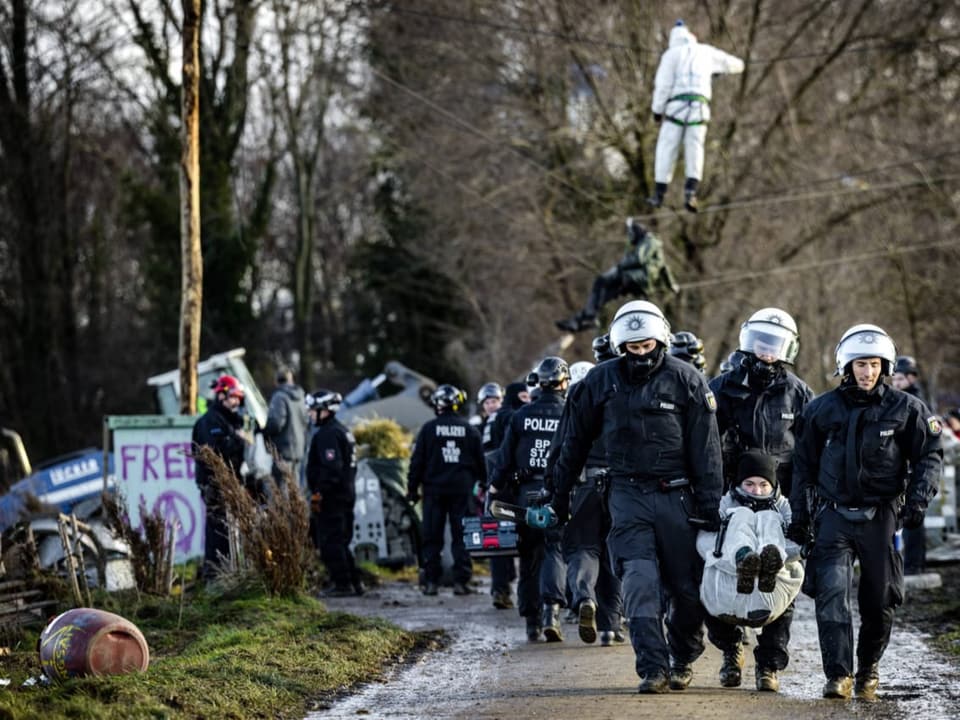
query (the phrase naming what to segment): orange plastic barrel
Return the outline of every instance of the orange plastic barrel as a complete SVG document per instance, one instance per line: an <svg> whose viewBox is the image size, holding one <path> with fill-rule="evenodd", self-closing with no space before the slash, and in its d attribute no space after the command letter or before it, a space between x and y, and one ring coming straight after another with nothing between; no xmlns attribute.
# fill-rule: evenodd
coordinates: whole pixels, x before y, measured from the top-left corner
<svg viewBox="0 0 960 720"><path fill-rule="evenodd" d="M51 679L58 680L87 675L99 676L119 674L147 670L149 663L149 650L143 634L134 624L119 615L92 608L77 608L65 612L53 619L41 633L39 650L42 672Z"/></svg>

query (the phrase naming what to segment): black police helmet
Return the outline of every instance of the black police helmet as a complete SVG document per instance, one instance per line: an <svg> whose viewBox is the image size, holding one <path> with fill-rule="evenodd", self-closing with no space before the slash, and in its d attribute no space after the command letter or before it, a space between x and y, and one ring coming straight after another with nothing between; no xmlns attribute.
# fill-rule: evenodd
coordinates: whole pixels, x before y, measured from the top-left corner
<svg viewBox="0 0 960 720"><path fill-rule="evenodd" d="M704 350L703 342L697 336L690 332L686 331L681 331L674 334L670 346L670 354L677 356L681 356L685 359L693 358L695 355L702 354Z"/></svg>
<svg viewBox="0 0 960 720"><path fill-rule="evenodd" d="M343 399L340 393L325 389L321 389L309 394L305 398L305 404L308 410L326 410L332 413L336 413L340 409Z"/></svg>
<svg viewBox="0 0 960 720"><path fill-rule="evenodd" d="M447 409L451 409L455 412L459 410L466 398L465 393L454 386L447 384L442 384L435 389L430 398L431 403L436 411L440 412Z"/></svg>
<svg viewBox="0 0 960 720"><path fill-rule="evenodd" d="M615 358L617 356L610 344L610 339L609 334L604 334L593 339L592 344L592 349L596 362L598 363Z"/></svg>
<svg viewBox="0 0 960 720"><path fill-rule="evenodd" d="M626 223L630 245L638 245L648 233L647 228L641 223L633 217L628 217Z"/></svg>
<svg viewBox="0 0 960 720"><path fill-rule="evenodd" d="M569 380L570 375L568 364L562 358L554 356L548 356L541 361L531 374L536 376L536 384L541 388L557 388L565 381Z"/></svg>
<svg viewBox="0 0 960 720"><path fill-rule="evenodd" d="M692 364L700 370L703 371L706 365L706 361L703 354L704 346L702 340L692 333L687 331L676 332L672 337L669 350L670 354L684 361Z"/></svg>
<svg viewBox="0 0 960 720"><path fill-rule="evenodd" d="M504 390L497 382L488 382L482 386L478 392L477 399L477 403L481 405L487 399L494 398L503 400L504 394Z"/></svg>
<svg viewBox="0 0 960 720"><path fill-rule="evenodd" d="M915 358L904 355L896 358L893 370L893 373L919 375L917 364Z"/></svg>

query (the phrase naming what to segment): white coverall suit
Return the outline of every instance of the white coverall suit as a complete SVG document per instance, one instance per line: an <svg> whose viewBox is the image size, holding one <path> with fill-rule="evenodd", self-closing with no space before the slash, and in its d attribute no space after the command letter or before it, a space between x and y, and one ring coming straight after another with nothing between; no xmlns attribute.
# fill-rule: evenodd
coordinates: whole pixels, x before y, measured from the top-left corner
<svg viewBox="0 0 960 720"><path fill-rule="evenodd" d="M744 71L744 63L741 59L706 44L699 43L694 35L681 23L671 30L669 46L662 56L656 73L652 105L652 112L663 117L656 147L655 168L655 182L667 186L671 179L681 143L683 142L686 179L700 181L703 173L705 139L710 116L711 80L713 74L738 74Z"/></svg>

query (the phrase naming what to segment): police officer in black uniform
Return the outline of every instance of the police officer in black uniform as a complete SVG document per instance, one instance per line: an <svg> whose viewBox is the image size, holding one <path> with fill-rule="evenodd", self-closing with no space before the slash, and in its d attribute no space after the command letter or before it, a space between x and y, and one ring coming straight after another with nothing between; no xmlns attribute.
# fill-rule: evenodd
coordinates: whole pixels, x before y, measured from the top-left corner
<svg viewBox="0 0 960 720"><path fill-rule="evenodd" d="M511 414L503 442L491 470L490 493L493 498L507 500L528 507L541 498L548 455L564 405L564 396L569 380L569 367L560 357L550 356L543 359L530 375L539 390L538 397ZM565 575L560 547L560 533L558 528L542 530L520 524L518 528L519 540L520 570L517 590L519 614L526 619L527 638L531 641L537 641L542 631L547 641L561 641L560 609L565 603Z"/></svg>
<svg viewBox="0 0 960 720"><path fill-rule="evenodd" d="M703 564L695 546L697 529L689 520L704 519L699 527L716 530L719 526L718 509L722 486L720 445L715 416L715 401L701 372L665 352L670 340L670 325L656 305L646 301L632 301L620 307L610 327L610 343L621 355L616 361L599 364L580 384L582 388L570 409L570 423L555 470L557 487L573 484L597 439L603 439L609 468L611 528L607 543L614 567L623 584L623 598L642 693L665 692L670 688L685 689L692 678L691 664L703 651L704 611L698 597ZM664 596L670 601L664 637Z"/></svg>
<svg viewBox="0 0 960 720"><path fill-rule="evenodd" d="M209 447L222 458L227 466L239 480L246 446L253 441L243 429L243 418L239 412L244 399L244 390L238 379L230 375L222 375L216 379L211 387L215 397L207 410L196 422L192 431L192 444L195 451L202 446ZM196 462L195 479L204 501L206 512L204 558L200 573L201 577L206 580L212 579L220 559L229 555L229 545L225 512L219 487L214 479L212 469L203 462Z"/></svg>
<svg viewBox="0 0 960 720"><path fill-rule="evenodd" d="M529 391L525 382L515 382L507 385L504 391L503 402L493 418L484 427L483 440L489 478L495 459L503 440L511 415L529 401ZM490 558L491 592L494 607L498 609L509 609L514 607L511 592L511 583L517 579L516 561L514 557L501 556Z"/></svg>
<svg viewBox="0 0 960 720"><path fill-rule="evenodd" d="M847 329L836 349L837 374L843 376L839 387L815 398L804 410L798 427L791 501L793 520L787 534L797 542L806 541L812 528L815 539L803 590L815 598L818 630L825 677L824 698L850 698L852 689L863 699L874 699L879 682L878 664L889 640L895 609L903 600L903 561L892 545L898 522L905 527L921 527L927 505L937 491L942 464L941 429L938 419L916 398L883 384L882 377L890 374L897 350L888 334L876 325L860 324ZM861 621L856 651L856 679L854 683L854 651L852 611L848 600L853 596L854 560L860 561L858 604Z"/></svg>
<svg viewBox="0 0 960 720"><path fill-rule="evenodd" d="M478 390L477 403L482 415L479 427L488 474L492 463L492 459L497 450L502 439L502 431L497 438L495 431L497 424L496 419L501 410L504 399L504 390L497 382L487 382ZM514 607L511 592L510 582L515 576L514 557L490 557L492 605L498 609L509 609ZM513 578L510 577L510 569L513 569Z"/></svg>
<svg viewBox="0 0 960 720"><path fill-rule="evenodd" d="M608 472L606 454L601 438L594 442L586 459L584 469L574 485L558 487L554 481L554 469L570 419L569 408L574 406L581 387L579 378L574 375L564 410L548 461L546 486L551 495L553 508L564 525L562 548L567 568L567 585L572 595L572 605L577 611L579 637L586 643L592 643L599 637L601 646L611 646L614 641L623 642L625 638L620 630L623 607L621 583L610 562L606 539L610 529L610 514L606 504L604 483ZM594 357L599 364L617 358L610 347L608 334L593 340Z"/></svg>
<svg viewBox="0 0 960 720"><path fill-rule="evenodd" d="M795 441L794 428L802 410L813 397L811 389L785 366L794 364L799 348L799 337L794 319L782 309L771 307L756 311L740 328L739 351L744 356L740 366L711 380L709 385L717 401L717 419L721 440L726 490L736 485L734 474L743 453L749 450L759 450L777 461L777 485L785 497L789 497ZM779 673L789 662L788 647L794 607L792 603L781 616L763 628L754 651L756 663L756 684L758 691L779 691ZM719 682L725 687L738 687L741 683L741 670L744 662L742 645L743 633L741 627L707 616L709 639L724 653Z"/></svg>
<svg viewBox="0 0 960 720"><path fill-rule="evenodd" d="M408 477L408 500L416 503L423 489L423 547L424 595L436 596L442 571L441 554L444 543L444 530L448 520L450 526L453 562L454 595L470 595L469 583L472 576L472 562L463 540L463 518L467 515L474 484L486 484L486 469L480 433L466 419L457 414L466 398L462 390L448 384L442 384L433 393L430 398L437 417L424 424L418 433L410 463Z"/></svg>
<svg viewBox="0 0 960 720"><path fill-rule="evenodd" d="M328 596L362 595L364 591L360 574L349 546L354 532L354 520L356 461L356 441L351 432L334 417L342 404L342 395L329 390L319 390L306 396L305 403L309 417L316 427L308 452L306 479L311 498L312 523L315 545L319 548L322 560L330 576L333 585L324 593Z"/></svg>
<svg viewBox="0 0 960 720"><path fill-rule="evenodd" d="M920 382L918 365L914 357L906 355L896 357L891 380L891 386L915 397L923 402L928 408L933 409L927 401ZM922 526L914 529L904 528L901 534L903 543L904 573L910 575L923 573L926 569L926 529Z"/></svg>

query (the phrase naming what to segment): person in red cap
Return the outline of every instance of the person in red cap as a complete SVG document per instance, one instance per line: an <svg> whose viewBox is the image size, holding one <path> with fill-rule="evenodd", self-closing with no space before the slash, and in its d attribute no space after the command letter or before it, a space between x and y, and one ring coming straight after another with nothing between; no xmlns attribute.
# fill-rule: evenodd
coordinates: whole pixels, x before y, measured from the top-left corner
<svg viewBox="0 0 960 720"><path fill-rule="evenodd" d="M195 423L192 434L192 445L195 454L202 446L209 447L223 459L229 469L241 480L240 470L243 463L246 445L252 444L252 439L243 428L243 419L239 411L244 399L244 388L236 377L229 375L222 375L211 385L214 397L207 410ZM211 580L221 557L228 557L229 551L226 518L219 487L214 480L212 468L197 458L195 477L206 507L206 516L203 564L199 575L203 580Z"/></svg>

